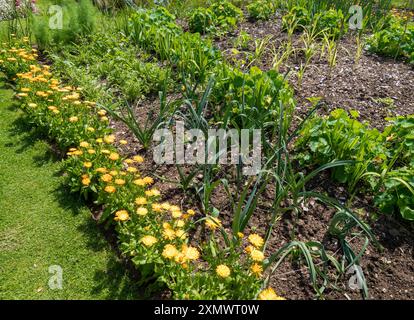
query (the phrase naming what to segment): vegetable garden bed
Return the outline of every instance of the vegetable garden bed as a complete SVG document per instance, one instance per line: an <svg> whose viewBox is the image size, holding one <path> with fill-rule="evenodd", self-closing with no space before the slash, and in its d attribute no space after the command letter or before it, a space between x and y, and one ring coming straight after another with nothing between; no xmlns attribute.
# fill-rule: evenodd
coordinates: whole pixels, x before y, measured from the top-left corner
<svg viewBox="0 0 414 320"><path fill-rule="evenodd" d="M227 1L214 1L196 9L186 4L170 3L168 7L126 7L105 16L87 1L69 4L65 12L77 28L45 31L46 16L40 12L31 22L32 38L19 34L27 29L9 25L18 36L11 35L0 52L0 68L16 86L16 96L32 124L44 130L68 156L64 161L67 185L94 207L94 218L114 231L120 249L141 274L140 284L155 296L178 299L410 299L414 297L413 249L414 189L413 173L414 85L414 41L410 10L402 20L389 15L389 9L368 1L364 9L368 14L361 32L348 30L347 2L327 1L324 8L310 8L304 3L258 0L236 7ZM184 122L186 129L200 129L206 136L208 129L261 129L261 170L252 176L242 176L240 164L157 164L153 158L157 144L152 140L157 128L166 128L176 133L178 122Z"/></svg>

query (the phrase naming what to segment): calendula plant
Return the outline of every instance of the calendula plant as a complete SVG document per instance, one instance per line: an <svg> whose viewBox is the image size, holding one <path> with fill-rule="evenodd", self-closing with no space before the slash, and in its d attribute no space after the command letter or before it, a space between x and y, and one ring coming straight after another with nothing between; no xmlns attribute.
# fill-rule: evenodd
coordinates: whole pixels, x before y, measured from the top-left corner
<svg viewBox="0 0 414 320"><path fill-rule="evenodd" d="M174 262L164 269L165 274L164 278L169 280L169 287L173 287L175 299L253 299L257 298L263 285L262 275L264 255L262 251L263 243L262 237L257 234L251 234L246 238L241 232L233 239L228 237L218 218L211 216L207 216L196 223L204 224L207 239L200 249L202 260L187 264L181 253L167 246L163 256ZM274 294L273 298L284 299ZM174 273L174 277L169 276Z"/></svg>
<svg viewBox="0 0 414 320"><path fill-rule="evenodd" d="M79 89L68 86L60 88L58 80L52 78L48 66L41 67L32 66L29 72L17 75L21 80L19 86L20 92L16 95L24 101L24 107L28 114L33 120L46 130L48 134L56 138L58 145L63 149L78 143L93 136L93 134L100 133L104 134L107 130L106 123L109 120L105 117L84 117L85 114L91 113L90 109L95 104L91 102L81 102Z"/></svg>

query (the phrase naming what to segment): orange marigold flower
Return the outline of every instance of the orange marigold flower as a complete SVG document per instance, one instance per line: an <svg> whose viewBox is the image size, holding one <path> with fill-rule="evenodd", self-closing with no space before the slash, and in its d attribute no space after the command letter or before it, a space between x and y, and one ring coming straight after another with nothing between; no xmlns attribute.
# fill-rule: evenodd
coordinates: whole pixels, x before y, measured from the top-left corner
<svg viewBox="0 0 414 320"><path fill-rule="evenodd" d="M105 192L110 193L114 193L116 192L116 188L112 186L106 186L104 190Z"/></svg>
<svg viewBox="0 0 414 320"><path fill-rule="evenodd" d="M115 179L114 183L117 185L125 185L126 181L123 179Z"/></svg>
<svg viewBox="0 0 414 320"><path fill-rule="evenodd" d="M159 241L153 236L149 235L148 235L146 236L145 236L140 240L145 246L150 247Z"/></svg>
<svg viewBox="0 0 414 320"><path fill-rule="evenodd" d="M274 290L270 287L265 289L258 295L259 300L286 300L285 298L278 296Z"/></svg>
<svg viewBox="0 0 414 320"><path fill-rule="evenodd" d="M250 234L248 238L249 242L257 248L261 248L264 244L264 240L260 235L256 234Z"/></svg>
<svg viewBox="0 0 414 320"><path fill-rule="evenodd" d="M108 174L104 174L101 179L103 180L101 181L108 182L112 181L113 178L112 175Z"/></svg>
<svg viewBox="0 0 414 320"><path fill-rule="evenodd" d="M230 268L227 266L223 264L222 264L218 266L217 265L216 271L217 275L223 278L226 278L230 276L231 272Z"/></svg>
<svg viewBox="0 0 414 320"><path fill-rule="evenodd" d="M119 154L115 153L111 153L109 156L109 159L115 161L119 159L119 157L120 159Z"/></svg>
<svg viewBox="0 0 414 320"><path fill-rule="evenodd" d="M263 271L263 267L260 265L256 263L252 265L251 268L252 273L258 276L260 276L261 275Z"/></svg>
<svg viewBox="0 0 414 320"><path fill-rule="evenodd" d="M264 260L264 255L262 251L255 249L253 249L250 253L250 257L255 261L260 262Z"/></svg>
<svg viewBox="0 0 414 320"><path fill-rule="evenodd" d="M220 220L218 218L210 216L208 216L206 221L205 223L208 228L212 230L214 230L222 225Z"/></svg>
<svg viewBox="0 0 414 320"><path fill-rule="evenodd" d="M115 217L114 220L117 221L127 221L129 219L129 215L127 211L125 210L120 210L115 213Z"/></svg>

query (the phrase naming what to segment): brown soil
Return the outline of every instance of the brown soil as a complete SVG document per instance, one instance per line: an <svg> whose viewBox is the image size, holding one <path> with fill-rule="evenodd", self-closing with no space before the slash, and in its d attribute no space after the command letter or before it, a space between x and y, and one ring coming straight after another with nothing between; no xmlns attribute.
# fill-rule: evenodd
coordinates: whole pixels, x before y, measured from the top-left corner
<svg viewBox="0 0 414 320"><path fill-rule="evenodd" d="M367 120L373 127L382 128L386 123L385 118L390 116L414 114L414 96L412 92L414 85L414 69L409 65L403 62L370 54L364 50L358 62L354 62L357 51L356 38L355 34L348 33L339 43L337 61L336 65L331 69L327 61L327 52L321 59L320 51L313 57L305 72L300 87L295 74L304 60L303 54L298 50L296 55L292 55L288 61L282 64L279 71L284 74L289 72L289 80L295 91L298 113L305 114L310 103L306 98L319 97L332 109L339 108L358 110L360 114L360 120ZM234 46L234 40L237 35L216 41L217 46L223 51L230 61L243 59L247 62L244 66L248 68L248 62L245 55L254 51L254 41L268 36L272 37L268 43L265 52L254 64L265 70L271 69L273 57L271 47L277 48L288 40L287 33L282 30L280 17L276 16L273 20L253 22L246 21L242 23L239 29L248 33L252 38L248 52L240 50L240 54L233 56L231 50ZM293 47L297 49L303 48L301 33L293 34ZM393 104L389 105L382 100L389 97L393 100Z"/></svg>

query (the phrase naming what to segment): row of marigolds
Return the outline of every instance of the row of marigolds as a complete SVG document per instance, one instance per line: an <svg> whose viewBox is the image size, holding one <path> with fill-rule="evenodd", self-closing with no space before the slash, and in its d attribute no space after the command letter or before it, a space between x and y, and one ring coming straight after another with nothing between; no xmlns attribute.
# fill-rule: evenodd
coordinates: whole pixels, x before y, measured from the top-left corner
<svg viewBox="0 0 414 320"><path fill-rule="evenodd" d="M138 165L145 160L139 155L126 159L122 158L114 145L115 138L108 126L109 121L104 110L99 110L93 102L81 100L81 88L62 86L58 79L54 79L49 67L36 63L37 51L28 45L28 38L8 44L3 42L0 54L0 70L16 84L16 94L31 123L48 134L62 150L67 150L68 157L64 162L67 175L67 180L72 192L79 192L85 197L103 207L103 213L99 221L116 224L116 230L122 252L132 260L142 274L142 283L148 286L167 286L172 292L175 299L282 299L270 288L264 289L263 271L265 264L265 257L263 251L263 239L256 233L245 237L243 234L231 235L226 232L217 218L204 217L195 222L195 211L191 209L186 210L166 202L162 202L160 192L152 186L154 181L151 177L140 176ZM203 232L203 241L199 244L188 232L198 226ZM119 141L121 145L128 141Z"/></svg>

